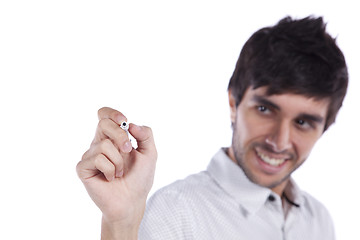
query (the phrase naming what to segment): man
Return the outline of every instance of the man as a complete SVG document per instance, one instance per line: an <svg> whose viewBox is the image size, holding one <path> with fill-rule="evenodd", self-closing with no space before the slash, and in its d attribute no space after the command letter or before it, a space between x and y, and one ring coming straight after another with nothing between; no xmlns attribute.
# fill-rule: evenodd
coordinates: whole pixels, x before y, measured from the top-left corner
<svg viewBox="0 0 360 240"><path fill-rule="evenodd" d="M77 166L78 174L93 200L103 212L102 227L102 239L190 239L334 239L334 232L330 216L322 204L298 188L291 175L308 157L313 146L334 121L346 93L348 81L347 69L344 57L334 40L326 32L322 18L308 17L300 20L284 19L274 26L261 29L252 35L243 48L228 87L233 137L231 146L220 150L212 159L206 171L190 176L184 180L178 181L158 191L149 201L145 212L146 199L152 184L157 153L150 128L130 124L129 131L137 141L138 149L132 149L126 133L118 126L127 119L118 111L108 108L99 109L99 124L93 143Z"/></svg>

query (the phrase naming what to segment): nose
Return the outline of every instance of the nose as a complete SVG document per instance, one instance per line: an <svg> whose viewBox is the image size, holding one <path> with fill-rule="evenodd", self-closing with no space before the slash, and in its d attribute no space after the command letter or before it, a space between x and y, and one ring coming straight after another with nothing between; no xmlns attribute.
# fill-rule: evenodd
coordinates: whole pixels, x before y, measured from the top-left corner
<svg viewBox="0 0 360 240"><path fill-rule="evenodd" d="M274 128L272 133L268 135L265 141L268 145L270 145L273 151L279 153L283 152L291 148L292 145L291 140L291 125L284 121L283 122L279 122Z"/></svg>

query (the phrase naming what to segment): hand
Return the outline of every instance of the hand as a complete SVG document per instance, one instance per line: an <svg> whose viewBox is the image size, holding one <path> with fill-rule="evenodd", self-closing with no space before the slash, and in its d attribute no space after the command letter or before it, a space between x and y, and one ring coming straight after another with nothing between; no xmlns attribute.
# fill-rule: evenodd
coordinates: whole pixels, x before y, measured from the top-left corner
<svg viewBox="0 0 360 240"><path fill-rule="evenodd" d="M138 145L137 149L132 148L127 133L119 127L122 121L127 121L124 115L114 109L108 108L103 108L98 111L99 122L94 139L88 151L86 151L81 160L77 166L77 171L78 175L84 184L91 198L103 213L103 231L105 223L105 229L114 228L111 230L132 229L137 232L139 226L144 212L147 196L152 186L154 176L157 154L151 129L147 127L130 124L129 129L130 134L136 139Z"/></svg>

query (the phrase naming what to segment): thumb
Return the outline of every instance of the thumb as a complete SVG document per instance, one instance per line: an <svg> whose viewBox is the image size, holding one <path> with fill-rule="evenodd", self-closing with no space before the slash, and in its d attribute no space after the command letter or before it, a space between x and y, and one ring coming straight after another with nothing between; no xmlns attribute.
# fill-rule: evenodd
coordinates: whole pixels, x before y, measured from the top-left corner
<svg viewBox="0 0 360 240"><path fill-rule="evenodd" d="M149 154L154 153L156 154L156 149L152 131L150 127L144 126L139 126L135 124L131 123L129 126L129 130L128 130L132 136L136 139L138 147L137 150L138 151L145 154Z"/></svg>

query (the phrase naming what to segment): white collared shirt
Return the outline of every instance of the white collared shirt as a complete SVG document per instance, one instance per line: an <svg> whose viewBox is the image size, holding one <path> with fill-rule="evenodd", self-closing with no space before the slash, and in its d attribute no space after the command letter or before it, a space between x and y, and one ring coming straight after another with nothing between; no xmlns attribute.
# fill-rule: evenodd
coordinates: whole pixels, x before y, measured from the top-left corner
<svg viewBox="0 0 360 240"><path fill-rule="evenodd" d="M139 239L149 240L154 239L158 240L201 239L207 240L214 239L267 240L317 240L322 239L331 240L335 239L332 221L328 212L322 204L308 194L300 190L292 179L285 190L287 200L283 209L280 196L274 193L270 189L259 186L248 180L241 168L229 158L222 148L213 158L206 171L187 177L161 189L150 198L139 231Z"/></svg>

